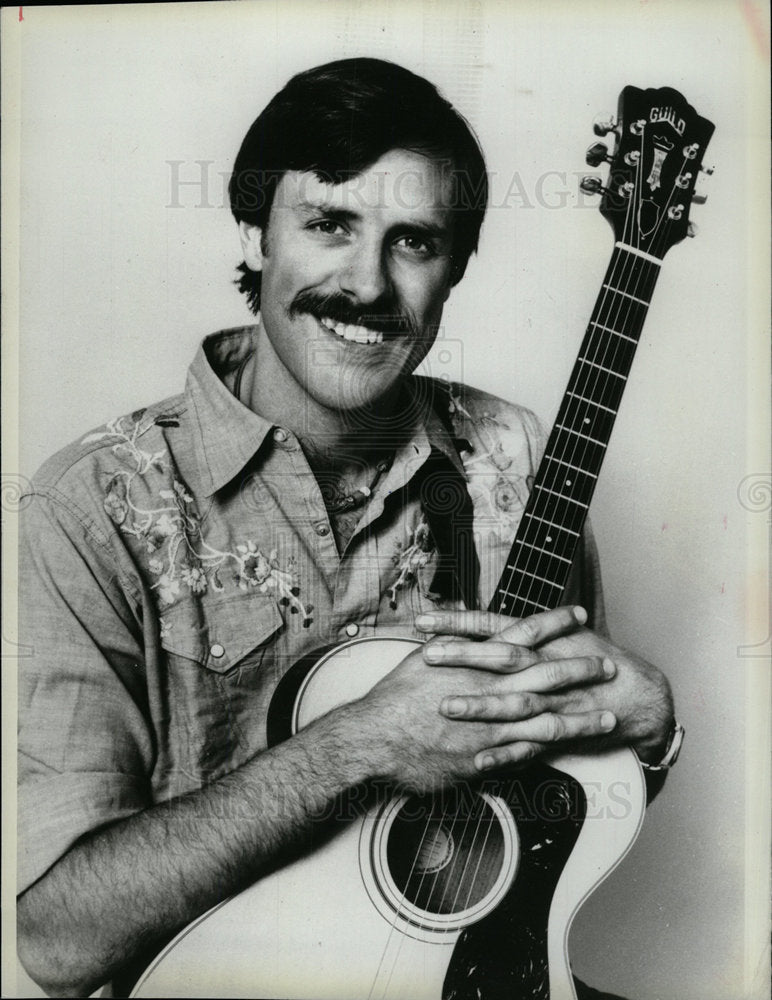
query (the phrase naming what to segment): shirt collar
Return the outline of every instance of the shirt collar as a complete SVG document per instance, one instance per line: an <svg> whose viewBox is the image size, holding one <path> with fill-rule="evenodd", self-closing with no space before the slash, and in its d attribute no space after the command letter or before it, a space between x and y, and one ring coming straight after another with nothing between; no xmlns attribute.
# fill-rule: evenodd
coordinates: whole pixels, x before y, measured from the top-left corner
<svg viewBox="0 0 772 1000"><path fill-rule="evenodd" d="M186 390L196 413L192 430L194 459L193 467L186 471L189 485L198 495L211 496L241 473L247 463L253 459L274 425L239 401L231 390L239 368L254 350L256 326L224 330L206 337L201 344L189 369ZM412 443L418 453L428 454L433 447L442 452L466 479L464 467L450 432L451 424L445 416L448 412L449 398L446 386L438 380L416 376L408 380L407 390L416 409L416 420Z"/></svg>
<svg viewBox="0 0 772 1000"><path fill-rule="evenodd" d="M435 448L444 454L466 480L467 475L459 453L468 443L454 438L451 432L449 387L442 381L421 376L414 376L410 381L410 391L416 406L419 417L416 423L415 442L419 444L425 442L428 448Z"/></svg>
<svg viewBox="0 0 772 1000"><path fill-rule="evenodd" d="M196 417L193 429L193 448L195 459L191 487L202 496L211 496L237 476L260 448L272 426L270 422L252 411L234 396L228 383L232 385L239 367L253 351L255 327L242 327L219 332L206 337L199 347L188 373L186 391L192 402Z"/></svg>

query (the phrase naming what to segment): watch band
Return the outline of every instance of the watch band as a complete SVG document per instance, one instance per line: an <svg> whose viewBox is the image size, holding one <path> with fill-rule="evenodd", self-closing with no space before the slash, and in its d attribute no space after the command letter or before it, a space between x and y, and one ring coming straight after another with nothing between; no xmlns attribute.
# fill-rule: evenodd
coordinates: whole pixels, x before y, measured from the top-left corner
<svg viewBox="0 0 772 1000"><path fill-rule="evenodd" d="M685 728L676 720L674 720L666 750L664 755L660 761L655 764L651 764L641 761L641 766L648 771L658 772L670 769L677 761L683 742L685 734Z"/></svg>

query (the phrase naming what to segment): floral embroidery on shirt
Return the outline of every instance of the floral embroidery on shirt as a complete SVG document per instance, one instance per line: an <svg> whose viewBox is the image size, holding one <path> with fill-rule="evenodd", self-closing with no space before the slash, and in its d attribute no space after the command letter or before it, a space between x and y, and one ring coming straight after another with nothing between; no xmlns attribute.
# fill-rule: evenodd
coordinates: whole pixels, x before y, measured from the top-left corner
<svg viewBox="0 0 772 1000"><path fill-rule="evenodd" d="M313 606L300 601L300 582L294 559L290 557L282 569L276 549L266 555L251 538L236 546L236 551L216 549L203 538L193 498L182 482L172 479L172 488L158 489L158 496L162 503L152 508L139 507L132 498L132 485L137 476L144 477L153 470L165 472L167 451L152 452L141 449L136 440L162 418L169 426L170 414L141 423L144 411L139 411L130 418L119 418L107 424L107 431L89 434L81 443L89 443L108 438L118 438L111 451L133 467L116 471L107 483L103 505L107 514L122 532L139 540L150 555L147 566L156 579L152 586L161 609L170 606L180 597L182 584L193 594L203 594L210 586L215 593L225 591L223 580L225 566L233 565L233 582L243 591L256 588L262 593L275 593L279 604L290 609L291 614L300 614L303 627L310 627ZM162 620L161 635L168 633L169 625Z"/></svg>
<svg viewBox="0 0 772 1000"><path fill-rule="evenodd" d="M397 609L398 593L407 586L415 585L416 577L416 571L427 564L434 551L434 543L429 526L423 515L413 531L409 533L407 543L398 543L398 549L393 561L398 571L397 580L388 589L390 609Z"/></svg>
<svg viewBox="0 0 772 1000"><path fill-rule="evenodd" d="M277 550L273 549L267 556L249 539L245 545L241 544L236 547L243 557L239 583L239 587L244 590L250 587L256 587L263 593L272 592L278 594L278 603L283 606L289 606L291 614L301 613L303 627L309 627L312 622L313 605L303 605L299 598L299 578L294 559L290 556L284 570L280 568Z"/></svg>
<svg viewBox="0 0 772 1000"><path fill-rule="evenodd" d="M474 448L471 453L462 455L468 479L470 494L476 504L496 521L508 528L519 520L520 513L527 502L530 484L521 477L506 473L516 462L517 438L513 436L513 428L489 409L472 412L465 406L462 397L462 387L451 384L449 396L449 413L454 426L460 431L471 432L482 447Z"/></svg>

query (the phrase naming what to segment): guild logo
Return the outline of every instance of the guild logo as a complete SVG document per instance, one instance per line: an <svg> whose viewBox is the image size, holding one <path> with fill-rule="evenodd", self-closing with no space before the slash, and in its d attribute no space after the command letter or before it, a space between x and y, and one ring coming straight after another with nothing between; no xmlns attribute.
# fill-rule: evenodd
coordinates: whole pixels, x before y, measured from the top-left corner
<svg viewBox="0 0 772 1000"><path fill-rule="evenodd" d="M670 124L679 135L683 135L686 125L684 119L678 118L673 108L669 107L651 107L649 118L652 123L666 122Z"/></svg>

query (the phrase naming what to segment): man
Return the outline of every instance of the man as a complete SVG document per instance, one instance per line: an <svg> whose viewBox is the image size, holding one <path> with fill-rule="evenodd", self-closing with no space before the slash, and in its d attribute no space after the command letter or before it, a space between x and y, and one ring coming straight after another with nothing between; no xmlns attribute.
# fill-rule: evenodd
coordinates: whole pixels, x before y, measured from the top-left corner
<svg viewBox="0 0 772 1000"><path fill-rule="evenodd" d="M111 979L120 995L160 944L212 905L245 887L301 847L318 813L352 788L377 778L421 792L475 780L557 748L629 744L651 765L671 756L674 724L670 688L660 671L605 639L602 602L591 537L586 538L561 608L519 622L484 613L509 550L544 440L533 415L478 391L409 377L436 338L444 304L476 246L488 195L483 158L469 127L429 83L390 63L360 58L331 64L294 77L253 124L237 157L230 192L244 255L239 284L259 318L256 326L213 335L202 344L182 395L108 423L48 462L36 477L26 509L22 561L24 632L36 652L21 665L19 949L26 968L51 995L82 996ZM278 682L296 659L322 644L375 634L439 636L413 653L364 697L333 710L279 745L266 748L266 715ZM442 508L446 488L456 500Z"/></svg>

